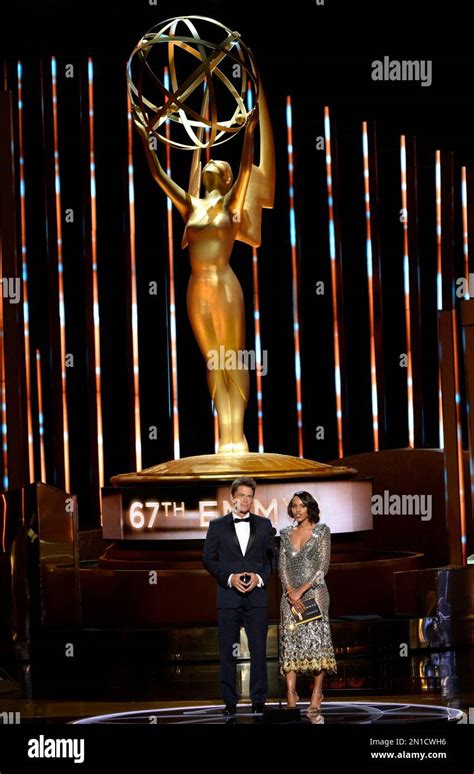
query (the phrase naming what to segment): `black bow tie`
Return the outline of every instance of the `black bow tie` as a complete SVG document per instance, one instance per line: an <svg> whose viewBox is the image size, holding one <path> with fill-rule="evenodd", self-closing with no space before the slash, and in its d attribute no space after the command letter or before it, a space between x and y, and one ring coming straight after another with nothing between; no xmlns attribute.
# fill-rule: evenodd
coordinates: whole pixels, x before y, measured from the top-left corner
<svg viewBox="0 0 474 774"><path fill-rule="evenodd" d="M250 515L249 517L243 518L238 518L238 517L233 519L234 523L241 523L250 522Z"/></svg>

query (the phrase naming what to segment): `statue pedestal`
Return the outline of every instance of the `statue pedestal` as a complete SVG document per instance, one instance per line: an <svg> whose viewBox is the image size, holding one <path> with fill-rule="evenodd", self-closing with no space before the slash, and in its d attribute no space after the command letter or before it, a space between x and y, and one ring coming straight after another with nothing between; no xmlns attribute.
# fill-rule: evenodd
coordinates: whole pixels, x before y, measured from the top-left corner
<svg viewBox="0 0 474 774"><path fill-rule="evenodd" d="M340 467L283 454L249 452L238 454L217 454L201 455L168 461L136 473L122 474L112 477L111 482L115 486L153 485L158 483L169 482L181 483L187 481L231 481L240 476L249 476L258 481L260 479L295 480L319 478L329 479L340 478L350 478L358 474L354 468Z"/></svg>
<svg viewBox="0 0 474 774"><path fill-rule="evenodd" d="M355 479L357 472L354 468L335 466L281 454L244 453L204 455L173 460L138 472L114 476L111 481L112 486L103 489L103 535L105 539L122 540L204 540L210 520L230 511L230 482L241 476L251 476L258 484L252 512L270 518L277 530L290 523L286 506L296 490L306 490L315 496L321 508L321 520L329 524L332 532L352 532L372 529L371 497L373 484L369 478Z"/></svg>

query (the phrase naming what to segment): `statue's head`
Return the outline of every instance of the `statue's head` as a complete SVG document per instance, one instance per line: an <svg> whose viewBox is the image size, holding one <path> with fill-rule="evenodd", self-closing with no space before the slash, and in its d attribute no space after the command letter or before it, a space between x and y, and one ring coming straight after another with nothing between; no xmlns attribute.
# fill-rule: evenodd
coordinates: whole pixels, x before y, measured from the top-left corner
<svg viewBox="0 0 474 774"><path fill-rule="evenodd" d="M207 191L211 191L217 188L223 195L229 191L233 182L233 175L231 167L228 162L220 160L211 160L204 166L202 173L202 181L204 186Z"/></svg>

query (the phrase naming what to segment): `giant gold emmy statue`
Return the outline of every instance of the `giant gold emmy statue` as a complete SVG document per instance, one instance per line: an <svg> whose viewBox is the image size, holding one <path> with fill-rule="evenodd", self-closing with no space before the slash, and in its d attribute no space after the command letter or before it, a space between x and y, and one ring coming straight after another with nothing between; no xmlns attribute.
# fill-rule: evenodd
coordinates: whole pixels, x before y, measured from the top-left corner
<svg viewBox="0 0 474 774"><path fill-rule="evenodd" d="M134 474L122 474L111 479L114 484L151 483L158 480L232 477L235 473L289 477L295 474L311 476L336 470L331 466L286 455L250 453L244 433L244 416L249 394L249 373L239 354L245 349L245 321L243 291L230 263L234 243L237 239L255 247L260 246L262 208L273 208L275 181L275 158L272 128L265 94L254 57L238 33L211 19L197 16L172 18L154 27L141 38L127 64L128 87L134 123L141 137L152 176L178 210L185 224L182 247L188 246L191 268L187 297L188 314L195 337L206 362L209 391L217 411L219 427L219 454L173 460ZM160 143L192 152L188 191L177 184L162 166L155 149ZM235 179L228 161L212 158L202 167L201 152L210 148L213 155L220 155L213 149L241 133L243 137L239 171ZM258 166L254 162L254 134L258 124L260 147ZM156 65L156 55L167 51L166 68L162 60ZM247 108L248 94L253 96L253 107ZM224 357L213 358L213 368L208 359L224 352Z"/></svg>
<svg viewBox="0 0 474 774"><path fill-rule="evenodd" d="M153 46L167 44L171 85L169 90L156 79L164 98L158 107L145 98L141 78L136 84L129 78L135 125L140 133L153 177L177 208L185 223L183 246L189 245L191 272L187 296L187 307L192 328L206 363L213 353L224 353L224 357L213 358L218 367L208 368L208 386L217 411L219 426L219 453L237 453L249 451L243 428L244 415L249 393L249 375L239 355L245 347L245 321L243 293L239 282L229 263L235 239L259 246L262 207L273 207L275 172L273 137L266 101L253 57L238 34L213 21L225 34L220 45L212 45L199 38L194 21L190 18L170 20L144 36L132 54L146 67ZM179 147L195 148L188 192L180 187L164 170L150 141L153 137ZM234 181L231 167L227 161L212 159L201 170L200 151L232 137L244 127L245 132L239 173ZM215 84L217 77L233 97L233 113L225 120L219 121ZM178 86L175 48L193 55L193 70L184 83ZM183 126L192 145L185 146L163 132L166 120ZM254 165L254 129L260 121L260 165ZM246 108L245 97L249 82L256 94L256 105L249 113ZM198 89L203 89L200 114L193 110L189 101ZM228 77L223 69L224 62L234 67L236 78ZM187 28L188 35L176 34L179 22ZM204 190L201 195L201 179Z"/></svg>

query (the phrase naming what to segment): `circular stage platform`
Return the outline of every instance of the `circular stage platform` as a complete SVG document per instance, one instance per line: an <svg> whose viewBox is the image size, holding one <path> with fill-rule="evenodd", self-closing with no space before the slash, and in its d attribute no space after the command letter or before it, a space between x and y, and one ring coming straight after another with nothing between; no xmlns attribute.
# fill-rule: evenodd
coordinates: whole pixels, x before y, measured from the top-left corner
<svg viewBox="0 0 474 774"><path fill-rule="evenodd" d="M250 704L239 704L235 715L227 717L222 714L224 708L222 704L185 707L181 706L102 715L73 721L73 724L160 724L236 724L285 722L290 723L343 725L352 724L358 725L421 724L430 726L465 721L465 713L458 709L442 706L419 704L379 702L324 702L319 713L307 713L308 702L299 702L296 708L300 710L300 717L295 717L294 710L288 711L288 720L275 718L275 710L279 709L279 702L270 702L265 705L265 710L263 714L252 713ZM286 712L284 702L281 709Z"/></svg>

